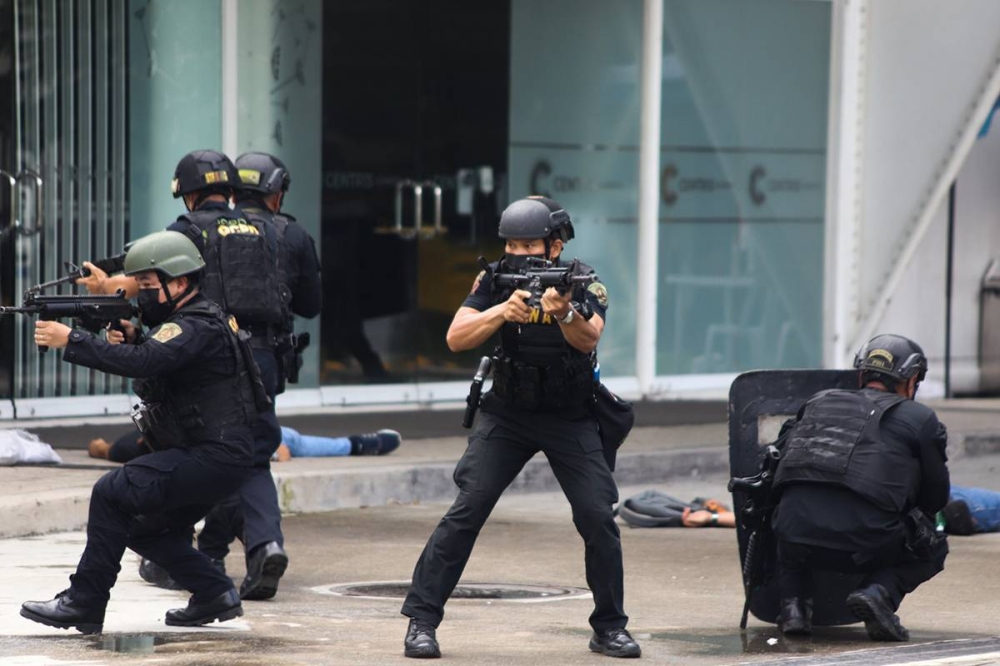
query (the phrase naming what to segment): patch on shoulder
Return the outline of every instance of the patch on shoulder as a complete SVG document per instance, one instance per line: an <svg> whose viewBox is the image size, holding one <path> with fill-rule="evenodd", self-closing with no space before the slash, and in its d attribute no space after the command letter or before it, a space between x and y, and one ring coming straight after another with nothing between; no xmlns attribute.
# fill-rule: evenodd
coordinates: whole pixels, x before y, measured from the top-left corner
<svg viewBox="0 0 1000 666"><path fill-rule="evenodd" d="M587 291L595 296L601 306L606 308L608 305L608 293L606 288L601 282L593 282L587 287Z"/></svg>
<svg viewBox="0 0 1000 666"><path fill-rule="evenodd" d="M183 331L179 325L172 322L167 323L163 324L152 337L150 338L159 342L164 343L181 335Z"/></svg>
<svg viewBox="0 0 1000 666"><path fill-rule="evenodd" d="M486 272L485 270L481 270L475 280L471 290L469 294L475 294L478 290L480 286L483 277L485 276Z"/></svg>
<svg viewBox="0 0 1000 666"><path fill-rule="evenodd" d="M238 333L240 329L239 328L238 323L235 316L231 315L228 318L228 322L229 326L234 333Z"/></svg>

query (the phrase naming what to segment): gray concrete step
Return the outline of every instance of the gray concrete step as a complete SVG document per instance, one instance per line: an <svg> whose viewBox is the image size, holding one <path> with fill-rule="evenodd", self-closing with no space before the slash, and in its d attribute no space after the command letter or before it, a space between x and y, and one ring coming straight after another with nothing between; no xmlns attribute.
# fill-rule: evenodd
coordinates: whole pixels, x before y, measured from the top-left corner
<svg viewBox="0 0 1000 666"><path fill-rule="evenodd" d="M457 492L451 474L466 445L466 436L423 439L404 439L398 451L383 457L300 458L272 466L283 511L289 513L326 511L334 509L404 503L451 501ZM95 481L115 464L88 458L84 450L59 450L66 464L56 467L0 467L0 509L5 517L0 523L0 538L81 529L86 523L90 492ZM656 484L695 474L725 473L728 469L727 426L723 421L710 424L636 428L620 453L615 476L620 485ZM1000 401L970 401L952 400L932 404L950 431L949 454L951 460L1000 452ZM543 455L532 459L507 492L514 494L557 491L559 487ZM330 423L315 421L316 429L332 435Z"/></svg>

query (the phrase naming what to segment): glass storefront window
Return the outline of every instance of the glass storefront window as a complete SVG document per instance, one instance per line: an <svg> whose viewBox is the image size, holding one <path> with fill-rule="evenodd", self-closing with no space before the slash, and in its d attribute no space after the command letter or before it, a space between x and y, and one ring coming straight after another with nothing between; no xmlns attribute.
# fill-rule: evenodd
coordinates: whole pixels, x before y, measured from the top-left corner
<svg viewBox="0 0 1000 666"><path fill-rule="evenodd" d="M817 367L821 361L825 172L831 12L830 3L798 0L664 0L661 184L658 305L657 374L728 373L763 367Z"/></svg>
<svg viewBox="0 0 1000 666"><path fill-rule="evenodd" d="M608 321L599 349L603 377L635 374L635 302L638 195L638 159L642 1L610 2L603 0L513 0L512 5L511 48L510 201L532 194L549 195L566 208L573 220L578 237L565 248L567 258L577 256L594 267L609 291Z"/></svg>
<svg viewBox="0 0 1000 666"><path fill-rule="evenodd" d="M273 0L239 0L237 19L237 66L238 88L236 131L237 148L231 156L234 160L244 152L265 152L279 157L286 165L291 176L291 185L283 201L282 211L292 216L316 241L319 250L322 176L322 152L321 147L323 90L322 85L323 59L322 0L304 0L276 9ZM296 318L295 333L309 333L312 343L305 351L298 383L288 388L309 388L319 385L319 319L308 320ZM328 307L335 307L336 293L327 299Z"/></svg>

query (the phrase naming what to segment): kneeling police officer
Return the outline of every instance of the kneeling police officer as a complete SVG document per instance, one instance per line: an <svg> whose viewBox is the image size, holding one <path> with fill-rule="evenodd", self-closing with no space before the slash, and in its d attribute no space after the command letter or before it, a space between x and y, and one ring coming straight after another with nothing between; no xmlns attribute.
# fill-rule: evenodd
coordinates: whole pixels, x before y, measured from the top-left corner
<svg viewBox="0 0 1000 666"><path fill-rule="evenodd" d="M523 273L533 260L550 260L554 267L567 266L558 260L566 242L575 237L569 215L555 201L538 196L513 202L502 214L498 235L506 241L504 257L481 272L447 332L448 347L455 352L476 348L498 332L500 342L493 365L493 387L482 399L480 418L453 476L459 488L458 498L435 529L416 565L411 586L401 612L411 618L404 643L406 657L440 658L435 629L443 618L445 604L459 580L480 531L504 490L537 452L543 450L572 508L574 524L585 542L586 577L596 604L589 620L594 632L589 649L614 657L639 657L641 650L625 628L628 619L623 610L623 567L620 537L612 509L618 495L591 408L594 392L593 354L603 331L608 294L601 283L576 284L563 295L550 286L533 308L528 302L530 291L499 286L495 275Z"/></svg>
<svg viewBox="0 0 1000 666"><path fill-rule="evenodd" d="M217 502L238 490L252 464L253 424L266 399L251 352L233 319L199 293L198 279L205 264L196 246L182 234L165 230L140 239L127 252L124 272L136 280L142 322L151 329L144 335L133 324L123 321L124 334L109 333L109 343L54 321L36 322L35 343L64 349L64 361L135 379L135 391L145 402L137 421L154 450L103 476L94 486L90 506L86 546L69 587L48 602L24 602L20 615L45 625L96 634L102 630L106 606L126 547L162 565L176 582L193 593L187 607L166 612L166 625L193 626L231 619L243 614L240 598L231 580L204 555L191 546L190 529Z"/></svg>
<svg viewBox="0 0 1000 666"><path fill-rule="evenodd" d="M948 501L950 486L946 452L947 432L931 409L913 400L927 369L927 360L918 344L899 335L880 335L871 339L856 356L855 367L859 369L860 390L825 390L809 399L782 435L782 456L774 479L774 490L780 494L772 526L777 538L779 587L782 607L778 625L786 635L811 633L810 570L824 570L864 574L860 587L847 595L847 608L865 624L869 637L879 641L906 641L909 635L895 614L904 596L941 571L948 551L946 539L935 534L933 517Z"/></svg>

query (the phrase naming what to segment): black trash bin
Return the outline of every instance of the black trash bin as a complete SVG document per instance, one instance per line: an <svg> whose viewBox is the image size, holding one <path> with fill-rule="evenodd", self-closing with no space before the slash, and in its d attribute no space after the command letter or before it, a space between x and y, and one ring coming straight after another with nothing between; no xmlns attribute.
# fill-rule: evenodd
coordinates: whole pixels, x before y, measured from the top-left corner
<svg viewBox="0 0 1000 666"><path fill-rule="evenodd" d="M981 281L980 298L980 334L979 339L980 391L986 395L1000 395L1000 259L995 258L990 263Z"/></svg>

